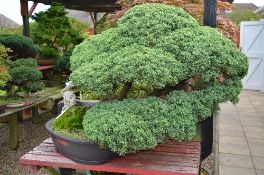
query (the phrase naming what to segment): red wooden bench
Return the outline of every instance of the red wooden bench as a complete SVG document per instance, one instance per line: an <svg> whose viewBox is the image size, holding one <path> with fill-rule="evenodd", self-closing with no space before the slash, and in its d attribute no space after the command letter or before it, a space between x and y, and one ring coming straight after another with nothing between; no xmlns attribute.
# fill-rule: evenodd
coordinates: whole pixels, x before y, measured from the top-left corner
<svg viewBox="0 0 264 175"><path fill-rule="evenodd" d="M110 162L98 165L88 165L76 163L58 153L55 149L51 137L42 143L31 151L26 154L20 158L20 164L26 166L41 167L46 168L54 172L54 168L64 168L69 169L103 171L109 172L126 173L133 174L156 175L198 175L200 171L200 141L184 142L167 141L166 143L156 147L155 149L146 151L142 151L135 154L127 155L121 158L110 161Z"/></svg>
<svg viewBox="0 0 264 175"><path fill-rule="evenodd" d="M53 69L54 66L52 65L48 65L50 66L38 66L38 70L42 71L46 70Z"/></svg>

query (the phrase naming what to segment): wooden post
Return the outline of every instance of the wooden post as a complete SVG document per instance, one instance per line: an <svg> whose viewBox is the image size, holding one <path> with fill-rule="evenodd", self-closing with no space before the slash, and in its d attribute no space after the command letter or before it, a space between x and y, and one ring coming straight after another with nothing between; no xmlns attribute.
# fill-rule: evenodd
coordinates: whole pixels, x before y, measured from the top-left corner
<svg viewBox="0 0 264 175"><path fill-rule="evenodd" d="M204 0L204 10L203 23L205 26L209 26L215 28L216 26L216 10L217 0Z"/></svg>
<svg viewBox="0 0 264 175"><path fill-rule="evenodd" d="M9 125L9 140L11 149L13 149L13 150L17 148L18 146L18 134L17 130L18 126L18 117L16 113L14 115L13 113L10 117L9 115L8 121Z"/></svg>
<svg viewBox="0 0 264 175"><path fill-rule="evenodd" d="M94 34L96 34L96 28L97 16L97 12L94 12Z"/></svg>
<svg viewBox="0 0 264 175"><path fill-rule="evenodd" d="M29 24L29 20L28 5L28 0L20 0L21 9L21 13L23 21L23 35L27 37L30 37Z"/></svg>

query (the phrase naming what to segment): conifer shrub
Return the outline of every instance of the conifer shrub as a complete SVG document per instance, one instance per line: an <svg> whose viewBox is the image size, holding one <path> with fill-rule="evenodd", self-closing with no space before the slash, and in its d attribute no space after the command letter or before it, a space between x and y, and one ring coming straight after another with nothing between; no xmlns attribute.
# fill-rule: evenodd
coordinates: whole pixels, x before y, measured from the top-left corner
<svg viewBox="0 0 264 175"><path fill-rule="evenodd" d="M31 93L31 92L35 92L39 90L41 90L45 87L44 83L40 81L42 78L42 73L37 68L37 64L36 59L32 58L29 58L25 59L19 59L15 61L9 61L9 71L12 78L12 80L8 83L11 85L19 86L18 87L20 92L21 91L25 91Z"/></svg>
<svg viewBox="0 0 264 175"><path fill-rule="evenodd" d="M71 25L70 19L66 16L67 12L65 10L64 6L57 2L52 2L50 8L44 12L42 11L33 15L32 18L36 23L36 25L32 32L32 36L33 40L40 48L40 53L41 57L49 59L50 58L56 58L75 46L75 45L80 43L83 39L78 29L77 31L76 28Z"/></svg>
<svg viewBox="0 0 264 175"><path fill-rule="evenodd" d="M230 101L234 103L238 102L238 96L242 89L241 79L247 74L248 64L246 56L239 51L234 44L215 29L200 26L196 20L180 8L159 4L144 4L132 8L117 22L117 26L85 40L75 48L70 59L72 73L69 78L77 86L88 92L96 94L103 102L95 106L86 112L83 121L84 131L88 138L120 154L124 154L155 147L159 143L163 142L167 138L178 140L190 140L195 136L197 123L211 117L219 108L220 103Z"/></svg>
<svg viewBox="0 0 264 175"><path fill-rule="evenodd" d="M8 53L11 59L13 60L21 58L36 57L37 53L38 53L39 49L33 42L30 38L21 35L11 34L2 34L4 35L0 35L0 44L4 45L6 47L11 49L13 51Z"/></svg>

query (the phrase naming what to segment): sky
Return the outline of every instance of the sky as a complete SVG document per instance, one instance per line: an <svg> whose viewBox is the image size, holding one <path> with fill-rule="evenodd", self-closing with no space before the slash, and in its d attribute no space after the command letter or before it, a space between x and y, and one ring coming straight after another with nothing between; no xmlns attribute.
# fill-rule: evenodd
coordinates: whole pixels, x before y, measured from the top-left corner
<svg viewBox="0 0 264 175"><path fill-rule="evenodd" d="M20 14L20 1L18 0L0 0L0 13L8 17L19 24L22 24L22 18ZM253 3L258 6L260 6L264 5L264 0L236 0L233 2L238 3ZM45 10L50 7L42 4L38 4L38 5L34 12L34 13ZM33 3L31 0L29 3L29 9Z"/></svg>

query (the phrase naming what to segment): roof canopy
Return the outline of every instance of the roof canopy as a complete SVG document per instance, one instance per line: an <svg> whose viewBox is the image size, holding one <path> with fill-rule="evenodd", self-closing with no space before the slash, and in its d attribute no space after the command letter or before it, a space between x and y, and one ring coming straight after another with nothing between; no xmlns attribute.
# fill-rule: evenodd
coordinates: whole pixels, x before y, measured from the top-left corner
<svg viewBox="0 0 264 175"><path fill-rule="evenodd" d="M117 4L116 5L117 0L30 0L33 1L36 3L42 3L46 5L50 5L53 2L58 2L64 5L66 9L71 9L84 11L99 12L113 12L117 10L121 9L121 6Z"/></svg>

